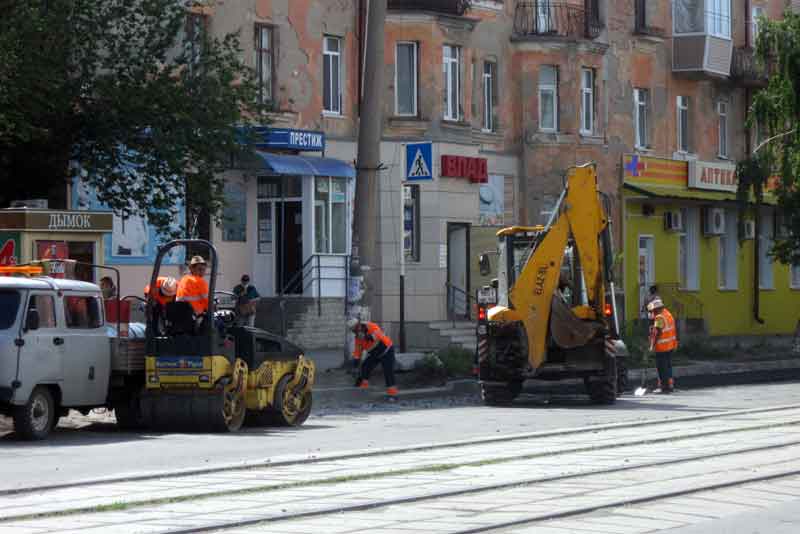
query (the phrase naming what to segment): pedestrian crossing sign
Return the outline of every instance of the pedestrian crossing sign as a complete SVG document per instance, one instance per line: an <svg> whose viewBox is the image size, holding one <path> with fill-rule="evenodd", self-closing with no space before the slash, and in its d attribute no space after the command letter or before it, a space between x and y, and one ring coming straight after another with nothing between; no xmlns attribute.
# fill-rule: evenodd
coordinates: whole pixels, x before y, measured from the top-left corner
<svg viewBox="0 0 800 534"><path fill-rule="evenodd" d="M432 151L432 146L430 142L422 142L420 143L410 143L406 145L406 174L405 179L409 181L433 180Z"/></svg>

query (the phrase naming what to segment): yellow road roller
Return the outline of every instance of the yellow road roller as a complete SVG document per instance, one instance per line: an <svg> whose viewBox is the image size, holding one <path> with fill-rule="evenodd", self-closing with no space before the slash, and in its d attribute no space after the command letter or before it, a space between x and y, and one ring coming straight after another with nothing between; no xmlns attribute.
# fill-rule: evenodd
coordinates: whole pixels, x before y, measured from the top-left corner
<svg viewBox="0 0 800 534"><path fill-rule="evenodd" d="M139 402L141 426L166 430L235 432L244 424L298 426L306 420L311 410L315 364L303 355L301 349L285 339L262 330L238 324L235 307L223 308L214 297L218 258L214 246L206 240L174 240L160 248L151 277L147 299L147 320L144 388ZM160 268L165 257L177 246L202 258L210 267L205 299L196 291L198 277L195 271L195 292L187 297L185 279L178 282L177 296L161 293Z"/></svg>

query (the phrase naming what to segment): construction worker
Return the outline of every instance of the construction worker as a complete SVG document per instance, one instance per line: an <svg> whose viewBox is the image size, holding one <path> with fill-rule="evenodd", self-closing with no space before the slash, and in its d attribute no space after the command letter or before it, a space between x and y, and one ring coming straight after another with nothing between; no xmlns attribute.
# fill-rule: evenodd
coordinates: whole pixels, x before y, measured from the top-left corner
<svg viewBox="0 0 800 534"><path fill-rule="evenodd" d="M362 322L358 319L352 318L347 321L348 328L355 334L355 345L353 356L357 363L361 361L363 352L367 352L367 356L361 363L360 370L355 386L364 389L369 387L368 379L375 367L380 363L383 369L387 394L391 397L395 397L398 391L395 385L394 369L395 361L395 353L392 341L380 328L377 324L370 322Z"/></svg>
<svg viewBox="0 0 800 534"><path fill-rule="evenodd" d="M674 380L672 374L672 355L678 346L677 331L674 318L658 296L654 296L647 306L648 314L653 322L650 329L650 350L655 352L658 372L659 376L657 389L664 393L671 393L674 388Z"/></svg>
<svg viewBox="0 0 800 534"><path fill-rule="evenodd" d="M177 290L178 282L172 277L163 276L156 279L156 290L151 295L149 283L145 286L144 291L146 301L150 296L159 304L162 309L166 307L166 305L174 300Z"/></svg>
<svg viewBox="0 0 800 534"><path fill-rule="evenodd" d="M206 267L206 262L202 256L193 256L189 265L190 273L182 277L178 284L176 297L176 301L188 302L193 308L195 315L199 316L208 311L209 297L209 288L208 283L204 278Z"/></svg>

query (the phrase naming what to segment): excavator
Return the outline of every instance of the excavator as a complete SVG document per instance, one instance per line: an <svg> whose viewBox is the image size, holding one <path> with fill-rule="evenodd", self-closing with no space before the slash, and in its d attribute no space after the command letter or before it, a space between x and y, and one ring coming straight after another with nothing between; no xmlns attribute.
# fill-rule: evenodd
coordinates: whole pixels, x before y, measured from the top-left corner
<svg viewBox="0 0 800 534"><path fill-rule="evenodd" d="M486 405L508 405L520 394L526 379L549 380L583 379L589 397L595 404L612 404L627 385L627 349L620 339L613 278L614 253L608 197L599 190L595 164L587 164L567 170L564 188L546 225L528 227L518 226L501 229L498 233L497 276L492 282L497 294L496 304L490 308L478 326L478 375L483 400ZM489 254L482 254L479 261L482 275L491 273Z"/></svg>
<svg viewBox="0 0 800 534"><path fill-rule="evenodd" d="M155 288L163 260L174 248L181 247L206 257L211 268L209 280L209 303L207 312L197 317L188 302L171 302L162 310L149 294L147 301L147 317L144 390L132 399L136 425L173 430L236 432L246 423L256 425L299 426L308 418L311 408L315 365L301 350L284 339L259 329L235 325L235 311L218 306L219 294L215 289L218 265L216 248L206 240L174 240L159 248L149 286Z"/></svg>

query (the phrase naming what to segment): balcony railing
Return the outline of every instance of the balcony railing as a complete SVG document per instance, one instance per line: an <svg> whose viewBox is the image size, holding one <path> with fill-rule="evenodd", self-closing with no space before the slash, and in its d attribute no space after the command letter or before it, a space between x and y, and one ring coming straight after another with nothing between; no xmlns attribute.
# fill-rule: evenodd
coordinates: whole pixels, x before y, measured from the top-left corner
<svg viewBox="0 0 800 534"><path fill-rule="evenodd" d="M542 0L538 1L519 2L516 7L514 22L514 32L516 36L552 36L572 38L594 39L599 35L603 27L598 14L582 7L570 4Z"/></svg>
<svg viewBox="0 0 800 534"><path fill-rule="evenodd" d="M470 8L471 0L388 0L388 8L395 10L405 10L428 11L461 16Z"/></svg>
<svg viewBox="0 0 800 534"><path fill-rule="evenodd" d="M732 58L731 71L730 75L732 79L745 85L758 86L766 86L768 79L768 69L757 62L753 49L748 47L734 48Z"/></svg>

